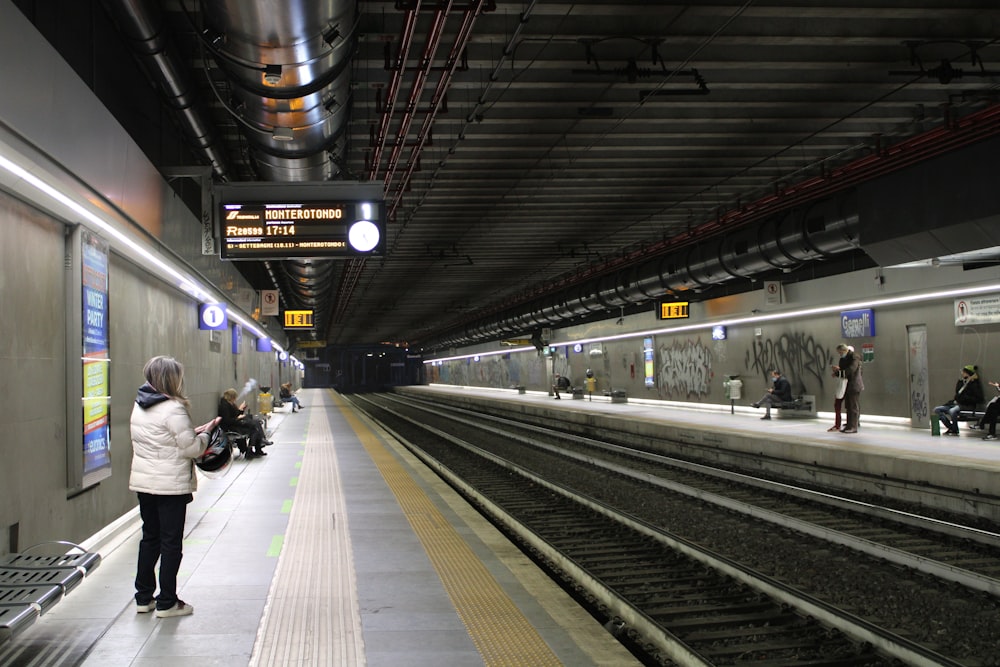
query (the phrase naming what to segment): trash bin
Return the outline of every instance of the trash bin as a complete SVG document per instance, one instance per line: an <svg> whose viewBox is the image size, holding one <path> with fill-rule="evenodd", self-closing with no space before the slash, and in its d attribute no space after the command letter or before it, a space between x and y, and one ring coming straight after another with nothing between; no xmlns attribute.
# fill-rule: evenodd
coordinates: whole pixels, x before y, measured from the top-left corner
<svg viewBox="0 0 1000 667"><path fill-rule="evenodd" d="M610 393L611 403L627 403L627 392L624 390L612 390Z"/></svg>
<svg viewBox="0 0 1000 667"><path fill-rule="evenodd" d="M940 427L940 417L938 413L933 413L930 418L931 430L932 436L941 436Z"/></svg>
<svg viewBox="0 0 1000 667"><path fill-rule="evenodd" d="M728 375L723 382L726 398L732 401L741 399L742 380L740 380L738 375Z"/></svg>
<svg viewBox="0 0 1000 667"><path fill-rule="evenodd" d="M265 415L269 415L272 410L272 404L273 396L267 391L262 391L258 396L258 413Z"/></svg>

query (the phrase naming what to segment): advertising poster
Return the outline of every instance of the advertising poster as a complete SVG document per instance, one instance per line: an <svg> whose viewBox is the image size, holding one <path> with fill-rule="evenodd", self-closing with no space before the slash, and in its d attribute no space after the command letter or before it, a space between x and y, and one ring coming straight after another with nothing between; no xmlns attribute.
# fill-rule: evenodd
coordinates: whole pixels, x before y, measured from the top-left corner
<svg viewBox="0 0 1000 667"><path fill-rule="evenodd" d="M105 469L110 470L109 381L108 286L109 249L105 241L85 230L82 234L82 264L83 408L83 476L85 480L94 478L96 473Z"/></svg>

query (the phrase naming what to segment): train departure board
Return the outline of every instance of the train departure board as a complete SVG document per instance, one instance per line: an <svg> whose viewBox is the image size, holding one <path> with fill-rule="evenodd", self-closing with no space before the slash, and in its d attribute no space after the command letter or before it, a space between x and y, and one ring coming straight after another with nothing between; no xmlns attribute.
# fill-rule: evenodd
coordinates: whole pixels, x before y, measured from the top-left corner
<svg viewBox="0 0 1000 667"><path fill-rule="evenodd" d="M271 201L263 202L223 201L219 204L219 231L222 260L254 260L298 258L330 258L382 254L384 230L383 217L384 203L379 200L345 200L323 201Z"/></svg>

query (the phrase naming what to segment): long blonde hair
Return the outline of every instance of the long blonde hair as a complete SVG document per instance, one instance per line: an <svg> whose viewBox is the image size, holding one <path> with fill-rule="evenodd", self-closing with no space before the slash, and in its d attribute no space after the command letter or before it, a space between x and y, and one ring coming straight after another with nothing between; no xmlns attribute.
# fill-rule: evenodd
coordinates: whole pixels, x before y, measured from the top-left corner
<svg viewBox="0 0 1000 667"><path fill-rule="evenodd" d="M144 367L143 372L146 382L159 392L182 403L186 408L190 409L190 404L187 398L183 393L183 385L184 369L182 364L172 357L166 356L157 356L150 359Z"/></svg>

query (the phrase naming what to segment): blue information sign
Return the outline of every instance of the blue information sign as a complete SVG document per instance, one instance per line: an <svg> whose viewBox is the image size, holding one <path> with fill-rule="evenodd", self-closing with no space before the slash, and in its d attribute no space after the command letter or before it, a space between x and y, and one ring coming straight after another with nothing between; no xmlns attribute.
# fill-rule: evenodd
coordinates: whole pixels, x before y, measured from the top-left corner
<svg viewBox="0 0 1000 667"><path fill-rule="evenodd" d="M854 338L875 337L875 326L874 311L871 309L860 309L862 310L844 311L840 313L841 331L842 337L849 339Z"/></svg>

